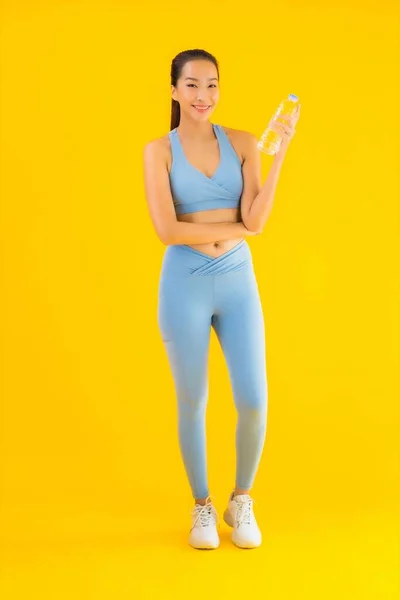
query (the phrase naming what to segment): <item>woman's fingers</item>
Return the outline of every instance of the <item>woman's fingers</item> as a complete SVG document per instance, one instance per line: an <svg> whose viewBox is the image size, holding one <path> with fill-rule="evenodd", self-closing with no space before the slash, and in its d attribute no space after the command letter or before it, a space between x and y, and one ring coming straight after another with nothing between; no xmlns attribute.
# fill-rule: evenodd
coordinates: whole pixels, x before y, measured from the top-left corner
<svg viewBox="0 0 400 600"><path fill-rule="evenodd" d="M284 133L288 135L289 135L294 132L294 127L292 126L288 126L281 123L274 122L273 124L272 122L272 128L276 131L280 133Z"/></svg>
<svg viewBox="0 0 400 600"><path fill-rule="evenodd" d="M295 115L278 117L275 121L275 119L272 120L273 123L277 123L290 126L290 125L294 125L297 123L298 119L298 115L296 113Z"/></svg>

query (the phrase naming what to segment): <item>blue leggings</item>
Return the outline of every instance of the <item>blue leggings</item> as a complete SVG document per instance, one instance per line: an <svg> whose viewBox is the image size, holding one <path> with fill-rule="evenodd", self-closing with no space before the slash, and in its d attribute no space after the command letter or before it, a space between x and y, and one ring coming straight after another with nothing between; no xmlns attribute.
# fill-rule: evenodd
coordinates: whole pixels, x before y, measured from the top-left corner
<svg viewBox="0 0 400 600"><path fill-rule="evenodd" d="M178 428L180 449L194 499L209 497L207 470L205 420L208 395L208 356L211 325L215 331L226 360L238 416L236 435L236 487L247 490L252 487L263 449L266 431L268 394L267 384L264 320L250 249L245 239L217 259L185 245L173 245L167 247L164 254L159 285L158 310L158 322L172 373L178 405Z"/></svg>

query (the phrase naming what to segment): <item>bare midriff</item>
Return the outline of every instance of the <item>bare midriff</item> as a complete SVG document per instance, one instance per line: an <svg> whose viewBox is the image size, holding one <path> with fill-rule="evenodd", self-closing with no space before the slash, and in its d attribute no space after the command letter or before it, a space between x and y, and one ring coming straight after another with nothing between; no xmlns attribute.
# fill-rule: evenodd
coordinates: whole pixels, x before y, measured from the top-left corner
<svg viewBox="0 0 400 600"><path fill-rule="evenodd" d="M176 216L178 221L201 224L208 224L228 222L240 222L241 220L240 209L232 208L224 208L222 209L215 209L211 210L185 214ZM218 241L200 244L186 244L189 246L212 257L218 257L228 251L239 243L245 238L241 237L227 240Z"/></svg>

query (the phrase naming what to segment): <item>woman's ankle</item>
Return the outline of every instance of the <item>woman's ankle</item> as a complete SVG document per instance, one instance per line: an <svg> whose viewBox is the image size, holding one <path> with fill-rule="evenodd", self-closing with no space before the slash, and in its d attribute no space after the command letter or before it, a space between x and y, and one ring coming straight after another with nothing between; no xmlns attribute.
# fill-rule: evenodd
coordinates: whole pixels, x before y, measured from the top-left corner
<svg viewBox="0 0 400 600"><path fill-rule="evenodd" d="M199 499L195 499L195 504L198 504L203 506L207 504L207 503L211 503L210 495L205 498Z"/></svg>
<svg viewBox="0 0 400 600"><path fill-rule="evenodd" d="M246 489L238 488L236 487L233 492L232 494L232 498L239 495L249 495L251 490L250 489Z"/></svg>

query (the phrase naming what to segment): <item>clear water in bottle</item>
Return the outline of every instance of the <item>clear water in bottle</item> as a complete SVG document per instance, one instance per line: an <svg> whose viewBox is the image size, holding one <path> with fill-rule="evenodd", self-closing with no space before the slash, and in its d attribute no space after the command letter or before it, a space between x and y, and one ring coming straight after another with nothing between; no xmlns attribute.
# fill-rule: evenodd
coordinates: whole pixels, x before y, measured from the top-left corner
<svg viewBox="0 0 400 600"><path fill-rule="evenodd" d="M263 133L257 145L258 149L268 155L274 155L279 151L282 141L282 137L276 132L268 126L266 130ZM297 96L293 94L289 94L288 98L282 101L271 120L285 122L285 117L291 116L297 109L299 102L299 100Z"/></svg>

